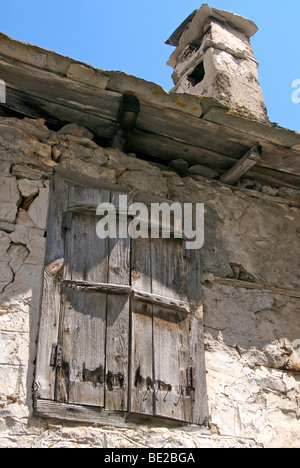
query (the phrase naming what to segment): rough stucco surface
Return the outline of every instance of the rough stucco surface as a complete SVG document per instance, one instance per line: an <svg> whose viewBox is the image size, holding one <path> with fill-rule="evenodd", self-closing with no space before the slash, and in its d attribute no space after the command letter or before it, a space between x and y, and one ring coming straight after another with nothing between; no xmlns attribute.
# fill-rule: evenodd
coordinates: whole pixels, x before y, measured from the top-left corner
<svg viewBox="0 0 300 468"><path fill-rule="evenodd" d="M276 202L276 198L257 199L248 191L233 190L218 183L190 175L182 177L169 167L154 165L118 151L99 147L85 135L71 129L72 135L50 131L41 121L0 118L0 172L1 176L0 243L0 447L213 447L300 447L299 421L300 415L300 351L296 344L300 337L300 299L262 289L252 290L232 285L221 285L213 280L214 276L236 278L238 267L238 279L299 291L300 209ZM32 409L34 372L41 296L41 287L46 241L46 228L50 178L56 164L80 173L181 202L204 202L206 209L205 245L202 250L203 292L207 378L210 418L210 428L195 427L174 429L139 426L132 429L104 428L70 424L34 418Z"/></svg>
<svg viewBox="0 0 300 468"><path fill-rule="evenodd" d="M258 77L258 63L254 56L248 39L243 33L230 26L210 19L210 30L205 34L199 47L186 47L174 64L171 59L170 64L174 65L173 79L176 85L174 89L177 93L184 93L202 96L214 97L232 110L249 118L267 122L267 113ZM189 75L203 59L205 74L203 81L192 85Z"/></svg>

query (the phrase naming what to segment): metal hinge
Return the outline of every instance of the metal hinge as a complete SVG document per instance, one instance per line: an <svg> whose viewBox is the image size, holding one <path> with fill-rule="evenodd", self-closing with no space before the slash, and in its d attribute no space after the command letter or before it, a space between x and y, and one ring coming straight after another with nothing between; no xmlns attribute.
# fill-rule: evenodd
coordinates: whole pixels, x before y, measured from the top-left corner
<svg viewBox="0 0 300 468"><path fill-rule="evenodd" d="M189 367L191 368L188 368L186 372L187 372L187 388L191 390L195 390L196 386L195 374L195 370L193 367Z"/></svg>
<svg viewBox="0 0 300 468"><path fill-rule="evenodd" d="M50 366L55 367L61 367L62 363L62 346L55 344L53 344L52 349L51 355Z"/></svg>

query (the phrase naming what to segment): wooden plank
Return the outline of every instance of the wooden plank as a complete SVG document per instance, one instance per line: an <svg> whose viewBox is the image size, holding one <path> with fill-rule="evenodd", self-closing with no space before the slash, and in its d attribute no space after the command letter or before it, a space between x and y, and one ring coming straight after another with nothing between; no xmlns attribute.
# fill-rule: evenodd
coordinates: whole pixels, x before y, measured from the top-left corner
<svg viewBox="0 0 300 468"><path fill-rule="evenodd" d="M166 309L162 306L153 305L153 341L155 394L154 415L188 422L192 422L192 400L187 391L187 370L190 364L189 333L189 319L187 315L175 310ZM159 294L177 300L187 302L188 297L187 282L187 259L183 257L182 242L178 240L151 239L151 260L152 294Z"/></svg>
<svg viewBox="0 0 300 468"><path fill-rule="evenodd" d="M187 239L182 229L175 229L172 225L172 218L170 225L165 225L160 222L154 223L150 221L145 220L140 222L147 228L149 232L153 231L163 237L169 236L178 238ZM72 201L68 203L68 212L88 215L87 214L98 216L97 211L98 205ZM116 199L116 203L115 208L111 208L107 207L105 214L110 211L117 216L117 218L123 217L132 219L136 215L130 209L126 209L123 207L118 206L118 199ZM166 199L165 203L170 203L170 201ZM101 213L101 217L105 215Z"/></svg>
<svg viewBox="0 0 300 468"><path fill-rule="evenodd" d="M183 248L181 239L160 239L151 239L151 265L152 269L151 273L152 281L152 294L160 296L167 297L171 300L175 299L180 302L188 303L187 288L187 260L183 255Z"/></svg>
<svg viewBox="0 0 300 468"><path fill-rule="evenodd" d="M46 253L46 267L44 272L43 285L43 292L39 330L38 344L35 375L35 383L36 395L41 398L54 399L55 391L56 372L54 368L50 366L50 362L51 352L53 344L57 344L58 337L60 305L60 275L64 257L64 234L61 227L62 221L62 213L67 202L68 192L68 188L64 181L56 174L52 180L50 194L50 201L47 244ZM53 265L53 262L57 262L61 266L57 269L46 268L49 265Z"/></svg>
<svg viewBox="0 0 300 468"><path fill-rule="evenodd" d="M114 121L102 117L98 115L94 115L83 110L73 108L72 106L62 102L52 102L46 99L29 94L25 91L21 91L7 87L7 96L6 103L1 106L5 109L16 111L21 115L33 118L43 118L50 123L60 127L69 123L75 122L89 129L93 133L100 136L104 139L111 139L114 131L115 125Z"/></svg>
<svg viewBox="0 0 300 468"><path fill-rule="evenodd" d="M137 129L143 130L149 133L160 135L179 142L199 147L220 153L232 155L239 157L246 152L248 148L253 147L257 142L253 136L245 135L245 139L241 140L239 133L229 128L200 119L169 108L160 107L151 103L141 101L141 108L137 123Z"/></svg>
<svg viewBox="0 0 300 468"><path fill-rule="evenodd" d="M96 216L100 215L97 215L97 211L98 205L94 204L90 204L77 202L69 202L68 205L68 211L72 213L89 214ZM123 209L116 205L114 211L112 208L111 211L115 213L116 213L117 216L125 216L132 217L133 213L128 210ZM116 199L116 203L118 202Z"/></svg>
<svg viewBox="0 0 300 468"><path fill-rule="evenodd" d="M60 401L93 406L105 406L105 355L107 294L97 292L93 292L93 284L103 283L107 281L108 263L107 259L108 245L107 240L98 238L96 231L96 217L89 215L83 215L74 213L71 219L71 226L66 231L65 265L63 283L67 283L63 287L59 339L59 344L62 348L62 365L58 370L56 398ZM87 187L78 187L70 185L68 197L69 201L91 204L96 204L109 201L111 193L107 190L97 190ZM76 281L85 286L85 290L74 288ZM91 289L87 288L86 284L91 284Z"/></svg>
<svg viewBox="0 0 300 468"><path fill-rule="evenodd" d="M68 78L22 63L21 65L17 62L0 57L0 75L6 83L7 87L24 92L28 95L39 98L43 100L58 104L86 113L112 120L116 120L121 98L121 94L105 90L77 82Z"/></svg>
<svg viewBox="0 0 300 468"><path fill-rule="evenodd" d="M140 291L133 290L133 299L152 304L159 305L163 306L165 308L169 308L174 310L178 310L183 313L190 314L191 312L190 307L188 302L181 301L165 297L144 292Z"/></svg>
<svg viewBox="0 0 300 468"><path fill-rule="evenodd" d="M68 186L62 178L58 174L54 174L51 182L50 203L48 219L47 242L45 264L47 265L55 260L64 258L65 252L65 233L62 229L62 221L63 213L66 209L68 201Z"/></svg>
<svg viewBox="0 0 300 468"><path fill-rule="evenodd" d="M247 152L233 167L220 177L220 182L230 185L234 184L245 174L254 166L260 161L262 157L261 152L261 147L258 145L256 145Z"/></svg>
<svg viewBox="0 0 300 468"><path fill-rule="evenodd" d="M158 162L164 161L170 161L174 159L174 155L178 158L183 158L192 165L197 164L201 164L215 170L224 172L230 169L236 162L249 149L245 147L241 154L237 155L233 153L225 154L191 144L185 143L163 136L136 129L128 147L128 151L139 153L157 158ZM296 188L300 188L300 176L293 173L283 172L272 168L256 166L247 173L248 177L266 184ZM263 155L267 154L263 145ZM286 150L281 148L281 153ZM253 144L257 143L253 139ZM272 154L269 155L271 160Z"/></svg>
<svg viewBox="0 0 300 468"><path fill-rule="evenodd" d="M35 388L36 396L40 398L45 398L54 400L55 396L56 374L56 369L50 366L51 353L52 347L58 340L58 330L60 311L60 284L59 279L55 274L54 276L50 275L46 272L44 272L43 283L43 295L40 322L35 374Z"/></svg>
<svg viewBox="0 0 300 468"><path fill-rule="evenodd" d="M159 418L155 418L148 416L133 413L129 414L125 412L113 412L94 407L66 404L54 402L48 400L36 399L34 407L34 416L54 420L67 421L79 424L83 424L103 426L109 426L127 429L136 429L138 424L146 425L151 428L156 427L168 427L177 428L186 426L187 425L169 419Z"/></svg>
<svg viewBox="0 0 300 468"><path fill-rule="evenodd" d="M38 399L35 403L35 416L55 420L55 419L59 420L85 424L105 426L126 427L124 428L133 427L127 419L128 417L127 413L118 413L104 410L100 408L69 404L53 402L48 400Z"/></svg>
<svg viewBox="0 0 300 468"><path fill-rule="evenodd" d="M136 128L128 146L128 151L149 155L158 159L158 162L165 161L170 161L179 158L183 158L192 165L197 164L207 165L209 167L222 170L227 170L234 164L241 155L237 156L233 154L227 155L221 152L219 153L206 148L200 147L195 144L190 144L173 139L162 135L149 132Z"/></svg>
<svg viewBox="0 0 300 468"><path fill-rule="evenodd" d="M188 264L187 269L187 295L192 311L192 315L190 321L190 365L193 370L195 388L189 391L191 395L192 403L192 423L199 425L206 425L208 420L208 404L206 378L205 356L204 339L203 312L203 307L201 303L202 296L201 273L201 250L192 250L190 257L187 261Z"/></svg>
<svg viewBox="0 0 300 468"><path fill-rule="evenodd" d="M105 344L106 322L106 294L87 293L62 286L62 305L59 342L62 347L62 364L58 371L58 382L56 399L61 402L86 405L100 407L104 407L105 373Z"/></svg>
<svg viewBox="0 0 300 468"><path fill-rule="evenodd" d="M247 173L247 177L251 178L263 184L279 187L283 186L293 188L300 189L300 177L291 173L283 172L271 169L264 167L260 167L256 165Z"/></svg>
<svg viewBox="0 0 300 468"><path fill-rule="evenodd" d="M187 392L187 377L186 373L189 366L190 355L189 348L189 321L186 315L179 312L173 313L171 317L169 310L164 309L163 307L153 306L153 336L155 391L155 396L154 415L162 417L167 417L181 421L192 422L192 403L190 395Z"/></svg>
<svg viewBox="0 0 300 468"><path fill-rule="evenodd" d="M107 283L107 278L108 260L107 256L108 248L108 239L101 239L97 236L96 229L97 219L92 215L83 216L76 213L73 216L71 229L67 230L66 237L66 245L67 243L64 280L84 281L94 283ZM97 205L101 203L109 203L110 199L110 192L107 190L97 190L89 188L70 186L69 192L69 202L76 202Z"/></svg>
<svg viewBox="0 0 300 468"><path fill-rule="evenodd" d="M250 120L240 116L238 117L229 111L228 108L216 107L212 102L211 105L207 107L208 110L202 116L203 119L232 128L241 133L251 133L259 141L262 139L284 148L290 148L300 142L300 138L299 133L276 125L268 125L255 120Z"/></svg>
<svg viewBox="0 0 300 468"><path fill-rule="evenodd" d="M147 415L154 415L154 407L153 354L153 308L152 304L138 301L132 301L131 351L130 402L130 411L136 413ZM132 287L136 290L146 291L151 293L152 289L151 274L151 259L150 240L146 239L132 239L131 268L131 279Z"/></svg>
<svg viewBox="0 0 300 468"><path fill-rule="evenodd" d="M117 285L105 283L94 283L83 281L77 281L63 280L62 283L64 283L67 287L82 291L92 292L96 292L109 294L113 294L129 296L132 291L130 286L124 285Z"/></svg>
<svg viewBox="0 0 300 468"><path fill-rule="evenodd" d="M209 413L208 408L206 374L204 343L203 311L203 309L201 305L195 312L191 321L191 341L190 345L191 355L191 366L194 370L195 388L191 391L193 403L192 419L192 423L198 425L206 425L208 422Z"/></svg>
<svg viewBox="0 0 300 468"><path fill-rule="evenodd" d="M127 411L128 407L128 391L129 341L129 323L130 301L130 297L114 294L109 294L107 301L107 323L106 346L106 387L105 408L110 410ZM130 288L130 237L120 238L119 233L119 225L117 222L117 235L115 239L111 238L108 239L108 271L107 282L111 284L120 285L126 285ZM115 206L119 206L119 200L120 192L111 192L110 202Z"/></svg>
<svg viewBox="0 0 300 468"><path fill-rule="evenodd" d="M259 283L254 283L246 281L239 280L228 278L223 278L218 276L214 276L214 283L221 284L227 286L233 287L237 287L254 290L263 290L271 292L275 294L283 295L289 297L300 298L300 291L283 288L277 287L276 286Z"/></svg>
<svg viewBox="0 0 300 468"><path fill-rule="evenodd" d="M262 157L257 166L264 167L300 176L300 157L299 152L275 144L261 136L259 137L247 132L228 127L224 125L197 118L193 116L182 113L172 109L159 107L153 104L147 103L142 103L141 110L137 123L137 129L168 138L175 141L237 158L241 158L246 152L250 148L256 145L258 140L262 148Z"/></svg>

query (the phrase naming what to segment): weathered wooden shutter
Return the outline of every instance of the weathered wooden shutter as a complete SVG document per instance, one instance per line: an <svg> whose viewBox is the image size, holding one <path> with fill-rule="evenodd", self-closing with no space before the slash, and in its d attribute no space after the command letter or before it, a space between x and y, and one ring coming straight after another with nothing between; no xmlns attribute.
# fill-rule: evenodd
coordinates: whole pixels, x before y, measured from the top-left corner
<svg viewBox="0 0 300 468"><path fill-rule="evenodd" d="M36 370L36 401L56 402L83 407L119 412L161 417L200 425L207 419L202 313L200 302L200 264L198 251L191 251L187 254L183 239L134 239L118 237L118 227L116 238L99 239L96 232L97 218L96 207L103 202L118 206L120 193L109 189L89 188L65 182L59 175L55 175L52 185L42 309ZM73 408L75 420L89 420L85 412L79 419L78 410ZM69 419L73 419L68 406L62 414ZM45 414L51 414L51 405L44 403Z"/></svg>
<svg viewBox="0 0 300 468"><path fill-rule="evenodd" d="M109 410L128 411L128 368L130 284L130 239L101 239L97 236L96 227L98 219L95 215L97 205L103 202L117 204L119 193L104 190L67 185L57 176L53 180L52 202L50 212L48 248L46 264L55 265L59 259L63 267L58 274L50 276L46 267L44 287L43 309L39 342L39 354L37 364L37 391L39 398L48 399L66 403L102 407ZM51 359L48 352L52 345Z"/></svg>
<svg viewBox="0 0 300 468"><path fill-rule="evenodd" d="M132 369L131 412L173 419L191 423L202 424L207 416L205 392L205 374L202 326L202 316L199 299L200 289L199 261L197 252L190 252L189 257L185 256L184 242L180 239L152 239L146 240L138 239L133 241L132 250L132 264L133 310L132 319Z"/></svg>

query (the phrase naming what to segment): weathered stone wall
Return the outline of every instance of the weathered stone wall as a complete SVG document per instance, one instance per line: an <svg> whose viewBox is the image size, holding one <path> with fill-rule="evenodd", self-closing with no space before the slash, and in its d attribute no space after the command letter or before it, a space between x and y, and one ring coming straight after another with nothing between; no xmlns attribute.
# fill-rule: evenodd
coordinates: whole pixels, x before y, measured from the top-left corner
<svg viewBox="0 0 300 468"><path fill-rule="evenodd" d="M299 293L300 210L281 197L284 190L259 186L259 192L225 186L202 177L206 170L200 167L190 170L182 163L173 164L177 170L140 160L133 155L126 155L117 150L99 147L93 142L91 133L75 125L68 126L58 133L51 131L39 120L0 118L0 187L1 193L0 216L0 441L0 447L270 447L300 447L299 423L300 411L300 355L297 341L300 337L300 304ZM207 378L210 415L210 427L176 429L140 427L133 429L102 428L47 421L33 417L33 385L41 296L42 274L45 252L50 180L53 168L58 165L77 173L103 179L155 195L184 202L204 202L206 207L205 245L202 250L203 296L205 323Z"/></svg>

